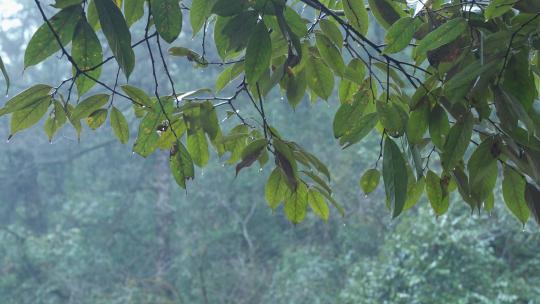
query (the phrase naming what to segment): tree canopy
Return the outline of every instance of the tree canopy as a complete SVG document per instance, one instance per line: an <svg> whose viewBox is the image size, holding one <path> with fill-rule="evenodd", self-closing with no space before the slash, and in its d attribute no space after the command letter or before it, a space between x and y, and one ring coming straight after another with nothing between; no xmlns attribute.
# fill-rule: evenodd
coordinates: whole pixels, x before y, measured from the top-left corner
<svg viewBox="0 0 540 304"><path fill-rule="evenodd" d="M31 127L44 118L44 131L51 140L64 125L70 125L78 135L83 131L82 120L91 129L100 128L108 120L115 135L122 144L128 144L132 133L124 112L133 110L139 121L133 152L146 157L158 150L170 151L170 170L179 186L186 189L188 181L195 178L196 168L208 165L211 149L226 163L236 165L236 173L255 164L274 167L267 181L264 194L270 208L274 209L283 204L286 217L293 223L301 223L308 209L327 221L331 205L341 213L342 209L332 196L331 170L318 158L293 140L280 134L280 126L271 124L270 116L276 92L286 98L292 112L301 102L340 102L333 123L334 138L341 147L351 149L372 131L380 136L379 160L358 179L361 189L368 195L383 181L387 206L394 218L413 206L425 192L436 215L440 216L448 210L451 194L455 192L474 210L492 210L494 203L493 189L501 187L508 210L525 225L531 214L538 222L540 210L540 117L538 110L538 95L540 83L540 4L536 0L498 1L412 1L372 0L364 1L274 0L195 0L182 2L173 0L57 0L52 6L53 14L38 0L34 2L43 20L25 48L24 67L30 68L58 53L72 71L62 83L35 84L8 100L0 110L0 116L11 115L10 139L18 132ZM220 69L213 88L195 88L180 92L168 68L169 60L188 60L193 63L193 70ZM139 72L155 87L151 93L129 83L129 76ZM179 35L190 35L201 42L197 50L178 44ZM115 82L104 82L102 72L105 65L117 66ZM135 69L140 61L151 61L151 71ZM0 67L9 89L9 78L1 60ZM224 121L237 120L236 126L224 127ZM379 26L370 29L370 18L374 18ZM158 74L166 74L167 83L158 80Z"/></svg>

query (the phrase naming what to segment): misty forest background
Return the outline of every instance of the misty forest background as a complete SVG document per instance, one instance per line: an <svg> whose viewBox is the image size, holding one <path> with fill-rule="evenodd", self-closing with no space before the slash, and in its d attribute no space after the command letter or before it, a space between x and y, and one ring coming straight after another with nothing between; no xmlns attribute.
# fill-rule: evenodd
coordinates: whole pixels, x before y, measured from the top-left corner
<svg viewBox="0 0 540 304"><path fill-rule="evenodd" d="M385 207L383 189L364 197L358 186L358 178L365 169L373 167L379 153L378 135L373 134L361 143L342 151L333 138L331 125L338 103L336 99L311 105L307 99L294 110L276 92L268 99L267 116L289 138L297 140L330 166L337 198L347 210L343 219L334 208L327 224L310 213L304 223L295 227L287 221L279 208L274 215L264 200L264 184L270 172L254 166L235 176L234 168L219 161L215 155L207 168L200 170L185 192L175 184L168 168L168 151L156 153L147 159L132 154L130 145L119 145L109 127L92 131L86 127L79 143L74 132L66 126L51 145L40 128L18 134L8 143L0 143L0 303L540 303L540 242L538 228L532 221L524 228L505 209L500 193L496 193L496 205L492 214L471 214L457 195L452 198L449 214L436 219L424 197L411 211L392 221ZM13 81L8 95L12 96L31 83L57 84L70 73L70 66L56 56L38 66L21 73L25 45L41 21L32 0L0 0L0 51ZM188 60L168 58L179 91L197 87L212 87L219 68L196 69ZM138 63L130 83L153 91L146 50L137 51ZM200 39L192 39L188 23L184 19L184 32L176 44L200 50ZM0 137L8 137L8 119L0 119ZM135 117L129 104L118 100L128 119ZM106 82L114 82L115 66L103 72ZM382 41L374 23L370 35ZM165 73L159 81L166 83ZM219 119L228 118L223 111ZM224 121L226 127L236 123ZM0 105L8 98L1 96Z"/></svg>

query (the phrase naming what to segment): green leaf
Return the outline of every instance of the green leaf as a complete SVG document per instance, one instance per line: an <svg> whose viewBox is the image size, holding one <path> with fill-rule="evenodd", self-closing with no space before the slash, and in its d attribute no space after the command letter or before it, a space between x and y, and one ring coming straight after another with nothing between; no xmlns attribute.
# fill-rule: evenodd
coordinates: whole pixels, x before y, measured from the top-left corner
<svg viewBox="0 0 540 304"><path fill-rule="evenodd" d="M266 25L261 21L256 26L254 31L249 40L246 51L245 62L245 72L247 83L254 86L259 79L269 68L272 54L272 46L270 37Z"/></svg>
<svg viewBox="0 0 540 304"><path fill-rule="evenodd" d="M253 141L246 146L243 150L241 154L242 161L236 166L236 175L244 168L251 166L259 157L266 148L267 143L266 139L262 138L263 139L258 139Z"/></svg>
<svg viewBox="0 0 540 304"><path fill-rule="evenodd" d="M27 107L33 106L37 102L39 102L43 99L48 97L52 87L48 85L42 84L36 84L15 96L4 104L4 107L0 111L0 116L2 115L11 113L15 111L21 110Z"/></svg>
<svg viewBox="0 0 540 304"><path fill-rule="evenodd" d="M124 13L126 21L126 22L130 28L136 21L137 21L143 17L144 13L144 8L145 0L124 0Z"/></svg>
<svg viewBox="0 0 540 304"><path fill-rule="evenodd" d="M453 126L449 131L449 133L441 155L441 160L442 164L445 169L450 171L454 169L462 159L469 145L470 140L472 135L473 123L473 118L471 114L467 114L464 118Z"/></svg>
<svg viewBox="0 0 540 304"><path fill-rule="evenodd" d="M0 55L0 70L2 73L6 83L6 90L5 92L7 96L9 90L10 84L10 79L4 64L2 59Z"/></svg>
<svg viewBox="0 0 540 304"><path fill-rule="evenodd" d="M520 120L526 127L529 133L534 134L536 131L536 126L534 122L529 115L527 111L523 106L520 101L515 98L512 94L503 89L497 90L496 88L495 92L500 92L503 98L501 100L506 104L508 111Z"/></svg>
<svg viewBox="0 0 540 304"><path fill-rule="evenodd" d="M356 83L357 84L361 85L364 83L365 71L365 66L361 60L357 58L353 58L346 67L345 72L344 78Z"/></svg>
<svg viewBox="0 0 540 304"><path fill-rule="evenodd" d="M373 168L366 171L361 178L359 182L359 185L366 195L374 191L377 187L379 183L381 174L380 173L377 169Z"/></svg>
<svg viewBox="0 0 540 304"><path fill-rule="evenodd" d="M297 164L292 150L287 143L277 138L273 138L273 145L275 149L276 160L276 164L282 169L284 174L285 174L287 183L291 190L296 190L298 183L298 179Z"/></svg>
<svg viewBox="0 0 540 304"><path fill-rule="evenodd" d="M86 121L89 127L93 130L95 130L99 128L106 120L108 113L107 109L99 109L90 114L91 115L86 118Z"/></svg>
<svg viewBox="0 0 540 304"><path fill-rule="evenodd" d="M133 151L143 157L147 157L157 149L158 142L159 138L157 131L157 127L162 121L162 115L156 114L158 113L148 112L142 120L139 126L138 135L133 148Z"/></svg>
<svg viewBox="0 0 540 304"><path fill-rule="evenodd" d="M253 11L247 11L232 17L218 17L214 26L214 41L220 57L224 60L235 56L246 47L250 40L245 37L250 37L257 25L258 19L258 15Z"/></svg>
<svg viewBox="0 0 540 304"><path fill-rule="evenodd" d="M467 27L467 23L466 20L460 17L458 17L450 20L432 31L421 40L415 50L417 58L425 56L428 51L436 49L453 41L466 31Z"/></svg>
<svg viewBox="0 0 540 304"><path fill-rule="evenodd" d="M45 23L39 27L30 40L26 48L24 58L24 67L26 68L38 64L53 54L60 50L60 46L57 41L53 33L50 29L48 25ZM81 6L71 6L64 9L49 19L51 26L58 35L63 46L67 46L72 39L75 28L81 16L82 10Z"/></svg>
<svg viewBox="0 0 540 304"><path fill-rule="evenodd" d="M109 95L105 94L99 94L88 97L77 105L71 114L71 119L78 120L89 117L92 113L106 104L109 100Z"/></svg>
<svg viewBox="0 0 540 304"><path fill-rule="evenodd" d="M407 121L403 119L403 115L399 112L402 111L395 103L378 100L376 103L377 112L379 116L379 119L383 127L393 136L397 136L403 134L407 125Z"/></svg>
<svg viewBox="0 0 540 304"><path fill-rule="evenodd" d="M512 9L513 5L518 1L515 0L492 0L489 4L485 9L484 14L485 19L488 20L501 16Z"/></svg>
<svg viewBox="0 0 540 304"><path fill-rule="evenodd" d="M416 31L421 24L421 23L418 19L414 19L410 17L403 17L393 24L389 29L385 37L386 46L384 49L384 53L388 54L392 54L401 51L407 47L413 38Z"/></svg>
<svg viewBox="0 0 540 304"><path fill-rule="evenodd" d="M322 194L319 192L313 189L309 189L308 193L308 197L307 199L310 206L313 212L322 219L326 221L328 221L329 217L329 208Z"/></svg>
<svg viewBox="0 0 540 304"><path fill-rule="evenodd" d="M341 32L339 28L336 24L336 23L327 19L321 19L319 23L320 28L327 37L332 40L332 41L336 46L340 48L343 44L343 37Z"/></svg>
<svg viewBox="0 0 540 304"><path fill-rule="evenodd" d="M122 144L126 144L128 142L129 138L129 130L128 123L126 119L120 110L113 106L111 112L110 119L110 123L114 133L119 140Z"/></svg>
<svg viewBox="0 0 540 304"><path fill-rule="evenodd" d="M142 90L136 87L129 85L123 85L121 87L124 92L137 103L148 108L152 108L154 104L153 103L148 95Z"/></svg>
<svg viewBox="0 0 540 304"><path fill-rule="evenodd" d="M286 177L280 168L275 168L270 175L265 187L265 197L271 209L276 209L279 205L282 202L290 195L290 191L286 181Z"/></svg>
<svg viewBox="0 0 540 304"><path fill-rule="evenodd" d="M193 62L199 67L205 67L209 64L208 63L201 55L194 51L190 49L182 47L173 47L169 49L169 54L173 56L186 57L188 61Z"/></svg>
<svg viewBox="0 0 540 304"><path fill-rule="evenodd" d="M219 133L220 133L220 129L219 122L216 111L211 102L206 102L202 103L200 108L201 114L201 125L204 131L207 133L210 140L215 140Z"/></svg>
<svg viewBox="0 0 540 304"><path fill-rule="evenodd" d="M424 103L418 107L418 108L411 112L410 116L407 122L407 137L410 143L418 143L422 140L425 133L427 131L430 117L429 116L429 107L428 103Z"/></svg>
<svg viewBox="0 0 540 304"><path fill-rule="evenodd" d="M195 36L202 28L206 20L210 15L212 8L216 1L217 0L193 0L190 9L190 21L192 28L193 36Z"/></svg>
<svg viewBox="0 0 540 304"><path fill-rule="evenodd" d="M180 139L187 130L187 127L183 119L173 119L171 126L167 128L159 134L159 138L156 146L160 149L165 150L171 149L177 141L177 137Z"/></svg>
<svg viewBox="0 0 540 304"><path fill-rule="evenodd" d="M83 1L81 0L56 0L54 4L50 6L52 6L56 8L61 9L71 6L78 5Z"/></svg>
<svg viewBox="0 0 540 304"><path fill-rule="evenodd" d="M490 171L494 171L492 167L497 167L496 160L499 155L494 155L494 153L500 153L500 149L497 142L495 141L493 137L488 137L478 146L471 156L468 162L467 166L469 173L469 177L471 188L472 189L484 182L488 178Z"/></svg>
<svg viewBox="0 0 540 304"><path fill-rule="evenodd" d="M293 224L297 224L301 223L304 219L307 211L308 199L308 189L304 183L299 183L297 189L290 196L285 199L284 207L285 215Z"/></svg>
<svg viewBox="0 0 540 304"><path fill-rule="evenodd" d="M292 33L293 34L301 38L306 36L307 34L306 22L305 21L295 10L290 7L287 6L284 11L284 18L286 22L288 27Z"/></svg>
<svg viewBox="0 0 540 304"><path fill-rule="evenodd" d="M525 199L527 203L527 205L537 223L540 224L540 192L537 187L529 183L527 183L525 189Z"/></svg>
<svg viewBox="0 0 540 304"><path fill-rule="evenodd" d="M286 93L287 99L290 105L294 108L301 102L305 94L307 87L307 78L304 69L296 74L289 74L287 78Z"/></svg>
<svg viewBox="0 0 540 304"><path fill-rule="evenodd" d="M462 69L454 75L451 79L447 81L444 87L444 92L451 102L455 103L462 100L478 77L482 75L486 75L495 71L498 63L497 61L493 61L485 64L481 64L480 60L477 60Z"/></svg>
<svg viewBox="0 0 540 304"><path fill-rule="evenodd" d="M94 0L95 5L99 16L100 25L112 51L119 65L128 79L135 66L135 56L132 48L131 47L131 34L122 14L117 5L111 0Z"/></svg>
<svg viewBox="0 0 540 304"><path fill-rule="evenodd" d="M247 0L217 0L217 2L213 5L212 9L212 13L214 13L220 16L230 16L239 14L247 8L249 4Z"/></svg>
<svg viewBox="0 0 540 304"><path fill-rule="evenodd" d="M44 130L47 135L50 143L52 139L57 132L65 123L67 119L66 113L61 103L55 100L54 105L54 109L51 114L47 119L44 124Z"/></svg>
<svg viewBox="0 0 540 304"><path fill-rule="evenodd" d="M72 52L72 56L78 67L80 69L84 71L93 68L102 62L103 56L102 47L98 38L94 31L88 23L85 18L82 18L76 26L73 37ZM94 86L95 82L82 73L76 80L76 84L79 96L85 94L88 90ZM96 79L99 79L102 68L101 66L93 70L85 73ZM77 71L73 67L73 74L76 75Z"/></svg>
<svg viewBox="0 0 540 304"><path fill-rule="evenodd" d="M311 55L307 62L306 69L306 73L308 86L316 95L325 100L328 100L332 93L334 88L334 74L322 60Z"/></svg>
<svg viewBox="0 0 540 304"><path fill-rule="evenodd" d="M525 225L529 218L530 212L525 199L525 194L526 182L525 177L512 168L505 164L503 174L504 176L502 184L502 188L503 196L505 203L507 207L514 216L524 225Z"/></svg>
<svg viewBox="0 0 540 304"><path fill-rule="evenodd" d="M80 135L82 131L82 125L80 121L81 120L74 119L72 118L72 114L74 110L74 107L70 104L68 103L65 108L68 119L71 124L74 128L77 134L77 138L80 139Z"/></svg>
<svg viewBox="0 0 540 304"><path fill-rule="evenodd" d="M340 50L336 46L329 38L322 34L316 32L316 45L322 58L327 64L331 68L335 71L338 76L343 76L345 71L345 65Z"/></svg>
<svg viewBox="0 0 540 304"><path fill-rule="evenodd" d="M174 178L178 185L184 189L186 189L186 180L194 179L195 175L194 166L192 159L189 153L183 144L178 140L174 147L170 150L169 165Z"/></svg>
<svg viewBox="0 0 540 304"><path fill-rule="evenodd" d="M33 126L35 124L44 116L51 102L51 98L48 96L42 98L28 106L20 110L14 112L11 118L10 137L19 131L26 129Z"/></svg>
<svg viewBox="0 0 540 304"><path fill-rule="evenodd" d="M220 92L222 90L231 82L241 74L244 70L244 66L243 62L238 62L226 68L220 73L215 82L216 92Z"/></svg>
<svg viewBox="0 0 540 304"><path fill-rule="evenodd" d="M435 146L440 149L443 149L447 138L450 127L448 117L446 111L438 104L433 107L429 116L429 132L432 141Z"/></svg>
<svg viewBox="0 0 540 304"><path fill-rule="evenodd" d="M377 113L370 113L363 116L359 119L355 120L354 124L349 131L346 132L340 139L340 145L346 148L353 144L357 143L370 133L375 127L378 121L378 117Z"/></svg>
<svg viewBox="0 0 540 304"><path fill-rule="evenodd" d="M531 109L533 102L538 98L538 92L535 81L535 78L531 70L530 57L529 49L524 49L519 52L512 55L508 61L504 71L502 85L505 91L516 98L527 111Z"/></svg>
<svg viewBox="0 0 540 304"><path fill-rule="evenodd" d="M387 0L368 0L369 7L371 12L378 22L383 28L387 29L402 17L407 15L401 6L399 1Z"/></svg>
<svg viewBox="0 0 540 304"><path fill-rule="evenodd" d="M443 189L441 185L441 180L438 175L433 172L434 171L429 170L426 176L426 190L429 202L436 215L436 216L440 216L446 213L449 207L449 198L447 194Z"/></svg>
<svg viewBox="0 0 540 304"><path fill-rule="evenodd" d="M98 12L97 11L94 0L90 0L88 4L87 12L87 16L88 22L95 31L97 31L101 29L99 22Z"/></svg>
<svg viewBox="0 0 540 304"><path fill-rule="evenodd" d="M368 14L363 1L351 0L342 0L345 16L348 20L350 25L357 31L361 34L365 36L367 33L369 23Z"/></svg>
<svg viewBox="0 0 540 304"><path fill-rule="evenodd" d="M195 164L199 167L204 167L208 163L209 159L209 155L208 144L205 133L201 130L198 130L193 133L188 134L187 141L187 148Z"/></svg>
<svg viewBox="0 0 540 304"><path fill-rule="evenodd" d="M171 43L178 37L181 31L182 25L182 19L183 15L178 0L150 0L153 19L155 23L156 29L159 34L166 42Z"/></svg>
<svg viewBox="0 0 540 304"><path fill-rule="evenodd" d="M408 177L406 163L404 158L399 148L394 141L387 137L384 142L383 157L383 179L386 193L386 197L390 204L393 218L397 217L403 210L407 197L407 191Z"/></svg>
<svg viewBox="0 0 540 304"><path fill-rule="evenodd" d="M339 85L338 92L338 96L341 103L347 103L349 104L353 102L354 96L357 92L359 88L357 84L347 79L342 79Z"/></svg>
<svg viewBox="0 0 540 304"><path fill-rule="evenodd" d="M333 122L333 130L335 138L338 138L344 135L354 127L358 121L362 116L365 109L369 101L360 97L361 98L356 97L358 98L354 98L351 104L345 103L341 104L336 113ZM361 92L358 96L362 96Z"/></svg>
<svg viewBox="0 0 540 304"><path fill-rule="evenodd" d="M414 207L424 192L426 182L424 177L423 176L415 182L414 181L408 184L407 197L404 208L404 211Z"/></svg>

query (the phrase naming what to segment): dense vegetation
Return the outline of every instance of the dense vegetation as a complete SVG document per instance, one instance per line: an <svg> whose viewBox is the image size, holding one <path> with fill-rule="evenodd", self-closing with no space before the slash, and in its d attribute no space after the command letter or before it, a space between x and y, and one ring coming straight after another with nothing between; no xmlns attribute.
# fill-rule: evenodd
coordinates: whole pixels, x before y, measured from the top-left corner
<svg viewBox="0 0 540 304"><path fill-rule="evenodd" d="M31 37L24 54L24 68L31 68L59 51L73 75L56 84L34 84L4 104L0 115L12 114L9 139L16 133L32 126L48 113L44 126L50 141L67 122L81 135L83 119L91 129L98 129L109 119L113 132L121 143L128 143L130 135L129 124L119 104L128 101L140 121L133 151L146 158L158 149L170 151L170 169L178 185L186 189L186 182L195 178L195 168L208 165L211 147L219 156L228 155L227 163L236 165L236 174L257 162L262 166L274 167L265 187L266 200L272 210L284 203L285 216L293 223L302 223L309 208L325 221L329 218L329 203L342 213L342 208L332 195L330 170L318 157L281 133L282 126L270 124L267 114L272 108L268 101L278 89L291 106L290 112L301 103L308 92L311 102L330 99L336 89L341 104L334 117L333 134L343 148L351 147L376 129L380 138L379 156L373 168L365 172L360 181L364 193L372 192L383 178L387 204L394 218L416 203L424 191L438 217L447 212L452 192L457 192L472 210L492 210L494 203L493 191L501 171L503 196L510 211L525 225L531 212L538 219L540 212L540 160L540 141L536 135L540 121L535 102L538 96L540 7L537 1L437 1L404 3L392 0L344 1L228 0L197 0L187 3L175 0L131 1L95 0L58 0L52 6L57 10L49 17L39 0L35 0L35 8L44 22ZM196 66L191 70L217 68L221 71L211 86L179 91L167 64L166 46L170 56L186 58ZM128 80L140 62L149 62L151 66L141 72L153 82L151 87L138 87ZM368 34L370 26L368 10L385 36L382 45ZM193 49L178 43L180 34L192 36L202 44ZM232 128L219 122L219 108L228 108L226 116L240 123ZM110 83L101 78L103 69L116 64L116 75ZM257 112L257 117L248 120L242 112L247 108ZM146 48L146 54L136 57L134 49ZM184 15L189 16L190 30L183 26ZM104 54L101 34L108 47ZM230 95L221 95L224 88L229 88ZM9 75L2 69L7 82Z"/></svg>
<svg viewBox="0 0 540 304"><path fill-rule="evenodd" d="M295 46L277 47L282 33L270 20L278 15L264 12L273 47L272 68L258 80L262 84L272 80L283 90L269 90L259 104L258 92L243 81L243 64L221 65L220 50L213 47L215 21L234 17L211 17L209 22L199 21L200 32L193 36L192 2L181 2L184 24L164 65L167 35L150 27L145 39L149 9L130 10L131 20L125 5L143 6L145 2L124 0L124 15L134 41L141 36L143 42L132 49L137 60L127 84L102 31L98 15L91 16L93 2L57 1L57 9L42 3L43 12L49 19L61 9L85 11L89 25L96 33L104 59L111 58L93 74L116 93L93 83L72 71L67 54L78 60L75 37L65 36L66 55L50 36L31 56L26 45L45 26L35 1L23 0L15 16L0 15L0 52L11 80L9 96L42 83L54 88L32 104L41 112L29 121L20 118L26 108L17 108L10 120L0 119L0 129L6 138L21 126L43 128L47 136L34 132L20 132L0 148L0 303L536 303L539 299L540 242L536 225L521 226L536 209L534 203L536 156L537 50L538 18L525 8L535 1L504 4L480 3L464 12L459 6L434 2L428 10L410 11L393 30L381 15L369 13L369 29L363 34L381 48L390 48L392 35L412 35L399 30L429 26L433 31L456 18L468 26L435 52L430 50L420 66L441 79L433 79L409 66L405 71L423 82L418 90L391 66L388 79L386 62L371 48L368 56L356 42L338 50L356 73L362 72L369 89L339 73L340 68L332 65L320 42L329 38L337 49L336 23L331 15L310 9L315 2L293 3L284 15L288 23L294 11L303 14L310 36L298 39L312 62L292 67L285 78L309 73L307 69L321 67L337 77L326 102L316 100L325 83L305 83L309 95L291 96L290 83L274 79ZM299 179L323 194L333 191L323 202L289 200L279 206L264 203L265 183L277 166L287 188L291 186L274 142L281 139L290 147L297 143L326 164L332 173L330 182L314 168L301 170L304 158L293 152ZM446 101L448 82L465 67L492 63L498 67L466 70L464 100ZM375 188L389 156L401 155L396 163L406 169L387 171L408 194ZM439 161L454 130L460 130L457 142L468 142L452 171ZM206 166L192 169L197 178L184 189L176 163L189 158ZM268 163L264 163L264 148L255 160L241 150L265 136L269 136ZM214 140L203 118L188 120L207 110L217 116L219 127ZM415 35L416 42L399 39L404 51L394 57L407 62L422 38ZM310 204L315 212L296 217L287 210L287 203L305 207ZM195 154L192 139L200 135L214 150ZM374 120L363 136L350 125L367 117ZM464 110L474 129L465 141L460 118ZM171 106L169 76L182 100L178 108ZM325 203L335 200L345 216L330 216ZM172 153L186 158L172 158L168 145L184 145L188 153ZM222 61L243 61L244 52L226 54ZM325 1L337 16L349 21L346 11ZM392 220L401 199L408 214ZM336 142L336 128L346 132L337 138L344 145L363 139L344 150ZM514 94L528 105L507 107ZM157 82L159 99L171 114L166 118L154 93ZM143 122L153 116L159 123L145 131ZM156 141L140 150L141 135ZM244 119L250 134L234 131ZM481 202L471 191L479 191L490 194ZM212 96L233 96L242 87L236 99L216 100ZM232 81L228 86L215 88L217 79ZM150 104L144 109L136 103L140 96ZM206 29L206 49L201 48L202 29ZM421 170L417 170L415 154L420 155ZM360 104L365 93L371 105ZM301 225L291 225L285 218L294 222L305 219ZM171 130L184 137L178 143ZM438 118L449 117L447 128ZM341 29L341 39L352 39ZM431 93L421 94L425 84ZM506 153L519 151L515 159ZM156 62L148 59L150 48ZM447 55L448 47L458 54ZM3 113L11 112L5 102ZM211 110L208 101L219 106ZM389 124L401 124L395 131ZM358 65L363 60L374 65Z"/></svg>

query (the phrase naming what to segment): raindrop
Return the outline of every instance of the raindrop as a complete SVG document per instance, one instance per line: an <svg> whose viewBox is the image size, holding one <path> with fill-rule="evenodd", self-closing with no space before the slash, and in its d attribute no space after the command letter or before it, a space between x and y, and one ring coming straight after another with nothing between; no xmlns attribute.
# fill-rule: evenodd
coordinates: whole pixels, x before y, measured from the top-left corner
<svg viewBox="0 0 540 304"><path fill-rule="evenodd" d="M201 169L201 177L205 176L204 175L204 170Z"/></svg>
<svg viewBox="0 0 540 304"><path fill-rule="evenodd" d="M365 193L364 198L368 198L368 195L366 194Z"/></svg>
<svg viewBox="0 0 540 304"><path fill-rule="evenodd" d="M6 93L5 98L9 98L9 95L7 94Z"/></svg>
<svg viewBox="0 0 540 304"><path fill-rule="evenodd" d="M147 107L144 105L142 105L141 108L143 108L143 109Z"/></svg>
<svg viewBox="0 0 540 304"><path fill-rule="evenodd" d="M259 172L262 172L263 170L263 168L259 168Z"/></svg>
<svg viewBox="0 0 540 304"><path fill-rule="evenodd" d="M343 223L343 227L346 227L346 223Z"/></svg>
<svg viewBox="0 0 540 304"><path fill-rule="evenodd" d="M7 139L6 142L7 143L9 144L10 143L10 139Z"/></svg>

